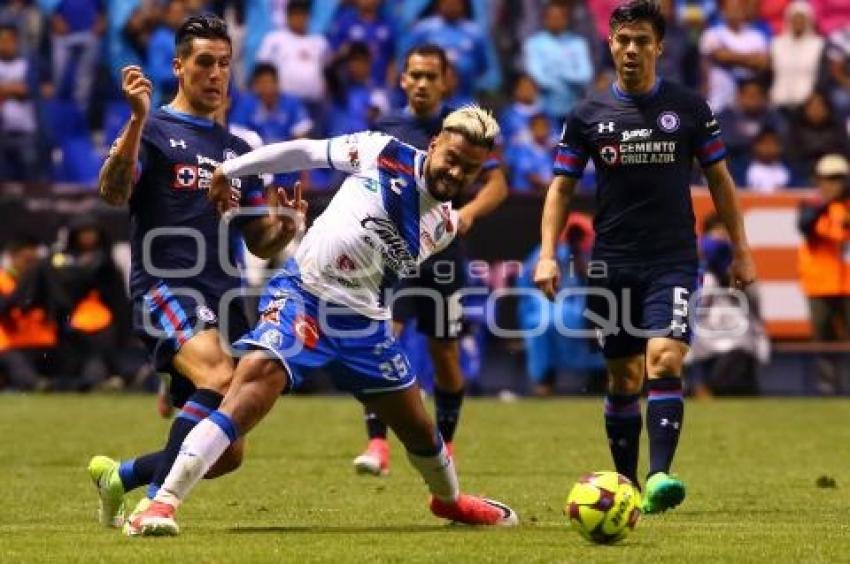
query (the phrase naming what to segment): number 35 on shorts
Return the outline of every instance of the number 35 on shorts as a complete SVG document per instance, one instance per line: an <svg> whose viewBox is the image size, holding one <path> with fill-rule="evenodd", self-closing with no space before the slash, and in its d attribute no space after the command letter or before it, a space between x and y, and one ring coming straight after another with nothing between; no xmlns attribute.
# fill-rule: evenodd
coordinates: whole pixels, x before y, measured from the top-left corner
<svg viewBox="0 0 850 564"><path fill-rule="evenodd" d="M402 353L398 353L390 358L392 359L379 363L379 369L382 377L388 380L399 380L407 376L410 370L408 361Z"/></svg>

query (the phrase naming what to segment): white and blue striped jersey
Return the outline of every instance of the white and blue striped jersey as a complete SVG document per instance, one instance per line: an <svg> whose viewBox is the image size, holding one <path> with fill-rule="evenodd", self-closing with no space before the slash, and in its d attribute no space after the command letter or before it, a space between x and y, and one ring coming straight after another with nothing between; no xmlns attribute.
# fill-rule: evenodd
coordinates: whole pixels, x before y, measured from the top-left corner
<svg viewBox="0 0 850 564"><path fill-rule="evenodd" d="M426 186L423 168L427 154L382 133L362 132L327 140L327 159L330 166L349 175L324 211L308 230L295 256L305 288L323 299L344 305L369 318L385 320L391 318L386 299L397 279L416 275L420 263L449 244L456 234L457 214L450 204L433 199Z"/></svg>

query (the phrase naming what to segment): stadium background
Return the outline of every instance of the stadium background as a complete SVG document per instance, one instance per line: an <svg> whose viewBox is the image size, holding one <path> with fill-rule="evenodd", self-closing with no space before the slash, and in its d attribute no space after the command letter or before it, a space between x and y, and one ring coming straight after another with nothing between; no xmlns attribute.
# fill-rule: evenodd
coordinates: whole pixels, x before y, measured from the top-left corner
<svg viewBox="0 0 850 564"><path fill-rule="evenodd" d="M97 169L128 111L115 80L123 64L140 64L155 82L157 103L164 103L175 86L169 76L174 24L191 12L215 11L230 21L235 50L230 122L257 130L266 143L299 136L322 137L367 128L377 115L404 103L397 84L398 63L408 47L426 41L447 45L453 65L449 105L477 100L492 108L506 129L500 150L511 188L509 200L491 216L480 220L468 238L469 258L487 261L486 278L476 281L492 289L514 285L538 239L542 189L551 174L548 164L563 116L584 92L608 86L613 75L603 38L613 0L553 2L566 8L569 17L555 44L546 42L543 0L413 0L382 2L272 0L159 2L152 0L4 0L0 5L1 44L13 44L0 55L0 101L3 139L0 163L0 241L37 237L43 255L64 251L68 234L83 217L108 235L118 267L125 271L128 264L126 212L100 204L93 190ZM662 1L670 20L661 74L703 92L713 104L730 150L730 165L740 187L746 223L759 268L762 316L773 343L771 359L759 369L762 393L847 393L848 375L842 373L834 386L822 388L812 375L812 364L825 349L840 355L844 346L812 342L806 298L799 282L797 252L803 238L796 226L798 203L815 198L814 166L825 153L847 155L850 97L850 7L837 0L814 0L810 2L735 0L726 1ZM526 393L532 387L524 375L522 339L499 339L480 333L475 336L481 363L475 389ZM266 59L278 68L280 93L292 103L262 114L251 73ZM712 51L722 48L762 53L768 62L758 69L713 64ZM306 177L312 215L320 211L331 195L335 178L317 173ZM560 391L593 390L593 361L586 368L566 370L558 382ZM575 209L593 214L593 170L586 172ZM92 387L150 387L149 381L122 372L120 379L103 378ZM712 209L698 175L693 178L698 227ZM503 299L495 312L501 326L518 328L517 304ZM802 14L809 23L800 44L788 43L790 13ZM287 31L287 11L300 11L303 4L308 12L304 33ZM561 56L565 67L562 85L547 83L552 57ZM377 4L378 19L367 24L358 18L358 4ZM270 55L282 40L299 55L282 63ZM548 134L534 133L534 121L546 122ZM828 112L820 121L812 117L819 102ZM462 24L446 22L456 4ZM727 19L744 18L732 34ZM87 383L52 387L88 390ZM770 137L779 142L771 157Z"/></svg>

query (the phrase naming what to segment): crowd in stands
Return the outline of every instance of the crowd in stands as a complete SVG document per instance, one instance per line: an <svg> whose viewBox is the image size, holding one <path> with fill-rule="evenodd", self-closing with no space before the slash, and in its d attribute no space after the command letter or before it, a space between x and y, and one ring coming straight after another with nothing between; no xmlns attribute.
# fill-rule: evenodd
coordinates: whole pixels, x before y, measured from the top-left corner
<svg viewBox="0 0 850 564"><path fill-rule="evenodd" d="M512 191L540 196L551 182L553 153L565 117L587 92L609 88L614 75L607 46L608 18L616 0L0 0L0 182L68 182L92 188L104 154L130 112L118 86L122 66L140 64L154 85L154 104L167 104L177 89L172 70L175 30L188 15L209 10L227 18L235 44L229 120L231 127L252 130L265 144L303 137L325 137L368 129L376 118L405 102L398 85L402 56L413 46L426 43L442 46L450 57L448 105L457 106L477 99L495 110L502 128L500 151ZM661 76L702 92L714 110L728 148L730 169L741 190L764 192L796 187L819 186L822 198L805 205L801 215L803 287L810 300L816 339L830 340L850 337L850 280L837 265L847 261L846 199L850 169L845 158L850 148L850 2L844 0L660 0L668 23L660 69ZM127 299L106 251L103 233L90 225L70 227L71 237L39 258L37 243L26 238L5 242L6 268L0 272L0 383L23 389L89 389L109 384L111 375L119 375L124 385L145 381L151 373L126 332ZM581 355L548 332L527 342L528 370L538 394L552 391L556 371L578 369L597 373L602 365L597 354ZM765 357L761 332L722 352L712 343L697 343L692 361L703 368L705 386L733 365L741 369L745 392L755 392L753 370ZM569 326L578 320L581 303L566 303L548 314ZM559 250L566 262L582 259L587 244L567 237ZM700 249L708 272L711 257L720 257L722 234L710 234ZM520 303L519 321L534 327L541 303ZM835 359L822 357L819 366L821 382L835 383ZM310 174L300 178L307 189L322 190L331 184L328 176ZM594 174L590 163L582 187L592 191ZM713 281L723 287L725 271L717 266ZM295 177L280 176L276 182L290 186ZM835 266L836 276L826 276L823 264ZM591 237L574 224L573 235ZM34 300L45 307L26 309Z"/></svg>
<svg viewBox="0 0 850 564"><path fill-rule="evenodd" d="M171 69L175 28L188 14L213 10L230 21L235 49L230 122L257 131L265 143L305 136L331 136L368 128L377 116L404 102L398 84L400 57L415 44L432 43L445 47L451 61L449 105L481 100L496 109L504 131L501 148L514 191L539 194L551 178L550 156L564 118L589 90L608 87L613 74L606 44L608 15L617 0L241 0L1 0L0 13L0 181L12 180L92 183L101 158L128 112L117 85L122 65L140 64L154 84L154 104L167 103L177 87ZM735 179L742 188L765 192L788 187L813 185L814 164L821 155L847 151L850 110L850 4L841 0L661 0L668 26L659 74L704 93L722 123ZM591 170L585 185L593 186Z"/></svg>

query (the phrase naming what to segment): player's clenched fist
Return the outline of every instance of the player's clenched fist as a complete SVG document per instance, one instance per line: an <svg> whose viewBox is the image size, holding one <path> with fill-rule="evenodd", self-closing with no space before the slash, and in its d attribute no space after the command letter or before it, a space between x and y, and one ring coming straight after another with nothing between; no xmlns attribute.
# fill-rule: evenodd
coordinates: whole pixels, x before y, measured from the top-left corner
<svg viewBox="0 0 850 564"><path fill-rule="evenodd" d="M548 299L553 300L558 289L560 281L560 269L557 260L548 258L541 258L536 265L534 275L534 281L538 288L545 294Z"/></svg>
<svg viewBox="0 0 850 564"><path fill-rule="evenodd" d="M149 79L145 77L140 66L129 65L122 68L122 90L131 108L132 115L138 119L145 119L150 111L152 90L152 84Z"/></svg>

